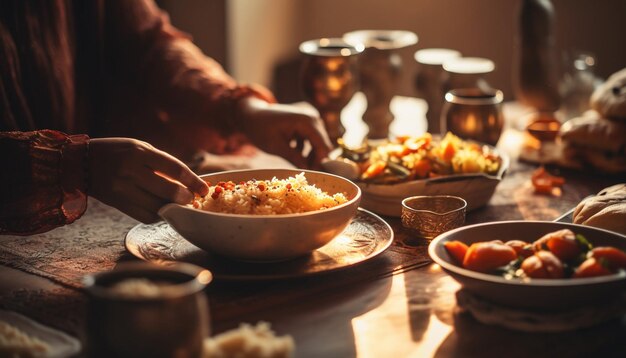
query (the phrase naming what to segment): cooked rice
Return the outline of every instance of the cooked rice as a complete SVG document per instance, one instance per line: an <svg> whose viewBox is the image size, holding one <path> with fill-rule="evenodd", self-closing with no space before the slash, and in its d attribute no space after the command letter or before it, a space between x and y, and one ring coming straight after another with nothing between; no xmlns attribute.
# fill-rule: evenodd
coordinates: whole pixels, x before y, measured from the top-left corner
<svg viewBox="0 0 626 358"><path fill-rule="evenodd" d="M120 296L120 297L133 298L154 298L162 295L162 286L144 278L130 278L121 281L110 287L110 292Z"/></svg>
<svg viewBox="0 0 626 358"><path fill-rule="evenodd" d="M0 321L0 357L35 357L42 356L50 351L51 349L49 344L36 337L30 335L7 322Z"/></svg>
<svg viewBox="0 0 626 358"><path fill-rule="evenodd" d="M255 326L246 323L242 323L239 328L231 330L210 338L205 338L203 346L203 358L227 358L231 357L244 358L289 358L294 356L295 350L295 344L293 338L289 335L281 336L277 336L268 322L260 322Z"/></svg>
<svg viewBox="0 0 626 358"><path fill-rule="evenodd" d="M300 213L331 208L346 202L347 198L342 192L330 195L317 187L308 183L304 173L283 180L275 177L270 180L251 180L237 184L231 182L220 182L215 185L210 185L209 194L205 197L199 197L194 200L193 207L208 211L236 214L244 214L267 215Z"/></svg>

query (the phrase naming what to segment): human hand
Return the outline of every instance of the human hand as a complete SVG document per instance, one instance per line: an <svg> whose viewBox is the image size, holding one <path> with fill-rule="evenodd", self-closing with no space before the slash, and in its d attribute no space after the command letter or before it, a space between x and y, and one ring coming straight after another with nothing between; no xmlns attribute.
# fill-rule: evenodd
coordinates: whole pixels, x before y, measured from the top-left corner
<svg viewBox="0 0 626 358"><path fill-rule="evenodd" d="M304 110L293 106L278 104L271 104L253 97L249 97L240 101L241 119L239 124L241 129L256 146L269 153L281 156L300 168L319 168L322 160L327 157L332 147L320 118ZM303 153L306 140L311 144L311 150L307 153Z"/></svg>
<svg viewBox="0 0 626 358"><path fill-rule="evenodd" d="M128 138L102 138L100 139L91 139L89 143L89 195L107 204L115 207L126 214L142 222L147 223L158 221L157 211L165 204L172 202L183 204L191 203L195 193L205 196L208 192L208 185L184 164L179 160L165 152L159 150L145 142Z"/></svg>

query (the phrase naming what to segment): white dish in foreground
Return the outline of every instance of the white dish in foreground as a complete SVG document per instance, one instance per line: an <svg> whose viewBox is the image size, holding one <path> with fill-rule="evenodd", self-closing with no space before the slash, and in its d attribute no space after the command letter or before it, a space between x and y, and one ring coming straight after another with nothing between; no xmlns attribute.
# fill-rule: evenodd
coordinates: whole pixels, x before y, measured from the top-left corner
<svg viewBox="0 0 626 358"><path fill-rule="evenodd" d="M482 241L499 240L518 240L532 242L547 233L567 228L578 234L582 234L595 246L613 246L626 251L626 237L617 233L592 227L558 222L522 221L504 221L472 225L456 229L440 235L429 244L429 256L465 288L475 294L489 301L509 307L522 308L535 308L557 310L581 306L590 303L619 297L626 288L626 274L623 270L616 274L598 277L571 279L530 279L525 281L514 279L508 280L499 276L481 273L463 268L457 264L444 247L444 242L457 240L469 244Z"/></svg>
<svg viewBox="0 0 626 358"><path fill-rule="evenodd" d="M41 324L27 317L12 311L0 310L0 321L3 321L17 328L21 331L46 343L51 349L43 355L38 355L35 357L50 358L62 358L69 357L81 351L81 343L76 338L72 337L65 333L50 327Z"/></svg>

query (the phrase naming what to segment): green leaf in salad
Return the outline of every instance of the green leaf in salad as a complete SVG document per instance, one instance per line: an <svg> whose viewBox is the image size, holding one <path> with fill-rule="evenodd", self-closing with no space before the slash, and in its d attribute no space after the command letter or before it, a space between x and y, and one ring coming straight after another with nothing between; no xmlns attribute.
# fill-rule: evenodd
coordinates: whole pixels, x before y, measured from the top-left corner
<svg viewBox="0 0 626 358"><path fill-rule="evenodd" d="M578 243L585 252L590 250L593 249L593 245L581 234L576 234L575 238Z"/></svg>

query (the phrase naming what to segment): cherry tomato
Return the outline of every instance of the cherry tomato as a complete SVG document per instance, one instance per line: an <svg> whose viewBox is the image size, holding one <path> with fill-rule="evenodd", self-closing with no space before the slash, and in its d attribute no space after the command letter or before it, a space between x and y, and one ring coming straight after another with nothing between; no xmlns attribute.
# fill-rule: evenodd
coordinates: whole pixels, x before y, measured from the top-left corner
<svg viewBox="0 0 626 358"><path fill-rule="evenodd" d="M492 271L499 267L506 265L517 258L517 254L513 248L504 244L500 241L491 241L489 242L483 242L473 243L468 249L463 262L463 267L472 270L480 272L487 273Z"/></svg>
<svg viewBox="0 0 626 358"><path fill-rule="evenodd" d="M555 176L546 171L544 167L540 167L534 171L531 177L531 181L535 189L535 193L546 194L551 194L553 189L557 187L562 187L565 183L565 179L559 176Z"/></svg>
<svg viewBox="0 0 626 358"><path fill-rule="evenodd" d="M570 229L564 229L546 234L534 242L532 246L535 251L548 250L550 251L560 259L566 261L577 258L583 251L574 234Z"/></svg>
<svg viewBox="0 0 626 358"><path fill-rule="evenodd" d="M516 254L520 257L525 258L533 255L534 253L533 248L532 250L532 245L528 243L521 240L511 240L506 242L505 241L505 245L512 247L516 252Z"/></svg>
<svg viewBox="0 0 626 358"><path fill-rule="evenodd" d="M465 255L469 247L465 243L458 241L448 241L444 243L444 246L448 252L459 264L463 264Z"/></svg>
<svg viewBox="0 0 626 358"><path fill-rule="evenodd" d="M524 272L528 277L535 278L563 278L564 276L563 263L552 253L546 250L535 252L534 256L530 256L523 261L521 267Z"/></svg>
<svg viewBox="0 0 626 358"><path fill-rule="evenodd" d="M581 246L576 239L574 233L568 229L564 229L545 235L548 239L546 244L549 250L560 259L564 261L568 261L577 258L582 252Z"/></svg>
<svg viewBox="0 0 626 358"><path fill-rule="evenodd" d="M603 259L607 262L610 267L614 269L621 268L626 269L626 253L623 251L614 247L596 247L590 251L589 256L598 259Z"/></svg>
<svg viewBox="0 0 626 358"><path fill-rule="evenodd" d="M609 275L613 273L606 266L602 264L601 260L591 257L584 261L575 271L572 277L577 278L592 277Z"/></svg>

